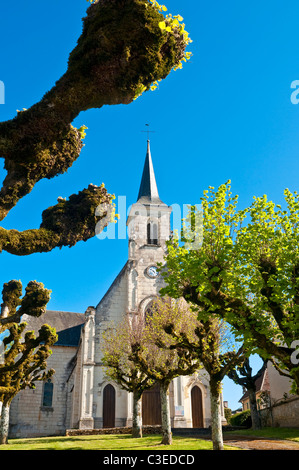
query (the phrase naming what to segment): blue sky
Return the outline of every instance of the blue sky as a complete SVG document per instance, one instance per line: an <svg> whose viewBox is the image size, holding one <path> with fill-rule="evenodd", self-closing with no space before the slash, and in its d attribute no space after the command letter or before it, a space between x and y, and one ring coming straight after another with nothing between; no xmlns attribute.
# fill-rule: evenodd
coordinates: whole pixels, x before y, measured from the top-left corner
<svg viewBox="0 0 299 470"><path fill-rule="evenodd" d="M243 2L236 0L204 2L200 0L169 0L166 4L170 13L182 15L193 42L188 49L193 55L183 69L171 73L159 86L158 90L147 92L130 105L113 106L82 112L74 122L75 126L87 125L88 130L81 156L65 174L56 178L39 182L31 193L21 201L2 223L4 227L22 230L39 226L43 209L56 203L57 196L67 197L86 187L89 183L100 184L104 182L109 192L126 198L128 206L136 201L146 150L145 123L151 124L151 149L160 197L167 204L197 204L207 186L216 187L230 179L233 193L238 194L240 207L249 206L253 197L265 194L277 203L283 203L283 189L298 190L299 154L298 130L299 106L291 103L291 83L299 78L299 41L298 28L299 4L297 0L270 0ZM0 104L0 121L14 118L17 109L28 108L36 102L49 90L65 71L69 53L75 46L82 29L82 19L89 4L84 0L53 0L49 2L16 0L12 2L2 2L0 10L0 36L1 46L0 79L5 85L5 104ZM0 255L0 285L11 279L21 279L24 286L34 278L53 291L49 309L83 312L88 306L97 304L127 259L127 240L99 240L95 238L71 248L56 249L49 253L17 258L4 252ZM230 382L224 386L224 398L232 408L237 408L241 388L232 387ZM6 174L0 165L0 179Z"/></svg>

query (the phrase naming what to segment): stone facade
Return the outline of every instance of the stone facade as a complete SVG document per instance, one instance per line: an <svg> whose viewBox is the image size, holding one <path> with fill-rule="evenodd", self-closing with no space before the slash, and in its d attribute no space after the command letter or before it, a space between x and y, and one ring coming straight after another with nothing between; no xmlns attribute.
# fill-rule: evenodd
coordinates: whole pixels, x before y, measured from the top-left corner
<svg viewBox="0 0 299 470"><path fill-rule="evenodd" d="M278 402L271 405L271 406L261 410L261 415L263 426L278 427L292 427L299 428L299 396L292 396L294 397L283 399Z"/></svg>
<svg viewBox="0 0 299 470"><path fill-rule="evenodd" d="M268 362L267 367L269 386L267 390L267 400L261 411L262 422L264 426L285 427L299 427L299 396L291 393L291 389L292 381L288 378L280 374L270 362Z"/></svg>
<svg viewBox="0 0 299 470"><path fill-rule="evenodd" d="M256 396L257 404L263 426L286 427L299 427L299 396L295 395L290 392L292 383L290 379L280 374L279 373L270 361L268 361L267 366L262 375L255 381L256 389ZM248 394L247 390L239 401L242 403L242 410L249 410L250 408L249 394Z"/></svg>
<svg viewBox="0 0 299 470"><path fill-rule="evenodd" d="M69 374L69 367L76 352L76 348L72 347L61 347L57 346L52 348L53 353L48 362L49 367L53 367L56 372L52 378L53 388L53 406L43 406L43 396L44 384L38 382L35 390L26 389L18 394L13 400L10 413L10 438L17 437L29 437L42 436L61 435L65 433L65 429L70 427L70 422L67 404L68 390L68 385L67 381Z"/></svg>
<svg viewBox="0 0 299 470"><path fill-rule="evenodd" d="M125 315L144 315L146 310L158 295L163 283L163 278L154 270L158 263L163 263L167 240L170 235L170 219L171 209L159 199L148 142L148 147L140 189L137 202L133 204L127 221L129 238L128 243L128 260L111 286L96 307L88 307L85 314L67 314L65 320L69 325L60 325L53 311L52 320L44 317L43 321L57 328L59 341L53 348L53 354L47 363L57 371L47 393L52 393L50 406L44 406L45 397L50 400L42 384L38 384L36 390L24 390L13 401L11 409L11 436L26 437L64 434L67 429L91 430L106 427L104 420L105 407L109 406L113 412L113 427L130 427L132 423L132 411L133 399L132 394L126 392L107 379L101 360L101 335L113 322L117 322ZM194 427L195 420L202 427L207 427L211 424L210 407L209 380L206 372L202 370L190 377L178 377L171 383L169 396L172 427ZM195 407L200 410L201 418L195 417ZM63 312L57 312L59 321L63 316ZM110 403L106 402L108 390L110 394Z"/></svg>

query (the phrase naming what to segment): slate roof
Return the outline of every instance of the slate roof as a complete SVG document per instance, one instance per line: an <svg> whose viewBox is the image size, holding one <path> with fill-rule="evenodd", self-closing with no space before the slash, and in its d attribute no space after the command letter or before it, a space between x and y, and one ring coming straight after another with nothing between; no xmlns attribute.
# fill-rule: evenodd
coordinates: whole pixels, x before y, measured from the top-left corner
<svg viewBox="0 0 299 470"><path fill-rule="evenodd" d="M85 322L85 315L81 313L47 310L45 314L37 318L26 315L23 315L22 320L28 322L25 331L34 330L36 335L43 324L47 324L55 328L58 335L58 341L54 344L57 346L78 346L80 337L81 330Z"/></svg>
<svg viewBox="0 0 299 470"><path fill-rule="evenodd" d="M267 369L265 369L263 373L256 379L255 384L256 388L256 392L267 390L269 390L269 386L266 380L266 382L265 383L265 379L267 375ZM249 393L247 390L240 399L239 402L241 402L247 398L249 397Z"/></svg>
<svg viewBox="0 0 299 470"><path fill-rule="evenodd" d="M57 346L74 346L78 347L81 333L82 326L83 328L84 323L58 332L58 341L54 344Z"/></svg>

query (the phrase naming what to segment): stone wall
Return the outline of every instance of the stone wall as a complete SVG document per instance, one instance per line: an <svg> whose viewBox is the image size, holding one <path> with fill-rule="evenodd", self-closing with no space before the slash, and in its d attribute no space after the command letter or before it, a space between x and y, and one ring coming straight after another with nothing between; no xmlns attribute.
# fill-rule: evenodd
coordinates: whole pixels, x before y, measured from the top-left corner
<svg viewBox="0 0 299 470"><path fill-rule="evenodd" d="M81 408L81 388L80 388L82 373L82 343L80 342L77 352L76 357L76 363L70 375L68 382L67 419L67 428L79 428L79 423Z"/></svg>
<svg viewBox="0 0 299 470"><path fill-rule="evenodd" d="M67 392L66 381L68 377L69 371L68 367L76 351L76 347L68 347L52 346L53 354L47 361L48 368L54 368L56 371L52 379L54 385L53 392L53 402L52 407L42 407L43 387L43 382L37 382L35 390L27 389L21 391L12 401L10 413L10 421L9 438L22 438L55 435L63 435L66 429L69 425L66 420L66 406Z"/></svg>
<svg viewBox="0 0 299 470"><path fill-rule="evenodd" d="M276 403L269 408L260 411L262 418L263 426L286 427L299 427L299 397L297 396Z"/></svg>

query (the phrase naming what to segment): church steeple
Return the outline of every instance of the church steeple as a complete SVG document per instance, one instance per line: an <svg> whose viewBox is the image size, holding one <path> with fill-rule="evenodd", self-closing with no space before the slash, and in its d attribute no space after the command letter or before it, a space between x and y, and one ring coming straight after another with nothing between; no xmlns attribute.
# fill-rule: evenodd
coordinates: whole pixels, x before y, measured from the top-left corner
<svg viewBox="0 0 299 470"><path fill-rule="evenodd" d="M159 196L152 160L150 148L150 142L148 139L147 144L147 150L137 202L132 205L127 220L129 239L129 259L142 261L143 264L149 265L153 260L148 258L155 256L158 263L163 261L165 245L170 236L170 215L172 210L169 206L162 202Z"/></svg>
<svg viewBox="0 0 299 470"><path fill-rule="evenodd" d="M150 142L151 141L147 140L147 151L143 171L137 202L145 204L163 204L159 197L156 181L152 160L150 146Z"/></svg>

